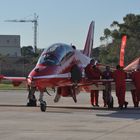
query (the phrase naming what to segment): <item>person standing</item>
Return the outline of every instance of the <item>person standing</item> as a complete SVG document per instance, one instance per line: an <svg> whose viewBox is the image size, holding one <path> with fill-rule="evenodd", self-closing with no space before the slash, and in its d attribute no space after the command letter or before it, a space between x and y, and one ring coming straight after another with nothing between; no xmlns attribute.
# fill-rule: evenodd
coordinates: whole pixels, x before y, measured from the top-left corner
<svg viewBox="0 0 140 140"><path fill-rule="evenodd" d="M111 95L111 82L110 81L107 81L103 82L103 83L105 87L105 89L103 91L103 95L104 107L108 106L108 108L113 108L113 97ZM109 80L113 78L113 74L112 71L111 71L109 66L106 66L106 70L104 71L102 75L102 79Z"/></svg>
<svg viewBox="0 0 140 140"><path fill-rule="evenodd" d="M95 60L93 59L92 58L90 62L85 68L85 73L88 79L95 80L99 80L101 76L101 72L97 66L97 62L95 65ZM99 107L98 101L99 95L99 91L97 90L91 90L90 94L91 104L92 106L96 106Z"/></svg>
<svg viewBox="0 0 140 140"><path fill-rule="evenodd" d="M138 99L136 95L136 87L134 87L134 88L130 90L132 97L132 102L133 100L134 107L138 107ZM132 78L133 78L133 75L135 71L134 70L128 73L128 77L126 78L132 79L132 81L134 85L135 86L134 82Z"/></svg>
<svg viewBox="0 0 140 140"><path fill-rule="evenodd" d="M136 93L136 89L132 89L134 90L131 90L132 99L134 106L134 107L138 107L139 105L139 101Z"/></svg>
<svg viewBox="0 0 140 140"><path fill-rule="evenodd" d="M117 64L116 69L113 73L113 77L115 82L116 91L116 95L118 99L119 108L122 109L123 109L124 105L126 109L127 108L128 102L125 101L125 97L126 85L126 81L125 80L127 76L122 67L121 68L119 64L118 66Z"/></svg>
<svg viewBox="0 0 140 140"><path fill-rule="evenodd" d="M140 96L140 66L138 66L137 70L133 72L132 77L132 79L136 88L137 89L133 90L133 93L132 96L133 94L132 98L133 96L134 107L138 107L139 106Z"/></svg>

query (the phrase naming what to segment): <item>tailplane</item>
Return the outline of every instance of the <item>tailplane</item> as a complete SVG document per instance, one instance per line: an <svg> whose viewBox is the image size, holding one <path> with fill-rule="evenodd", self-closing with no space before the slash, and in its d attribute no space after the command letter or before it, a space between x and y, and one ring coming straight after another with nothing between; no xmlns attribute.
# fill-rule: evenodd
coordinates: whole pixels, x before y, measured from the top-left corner
<svg viewBox="0 0 140 140"><path fill-rule="evenodd" d="M89 27L89 31L88 32L86 41L85 46L83 51L83 55L84 54L89 57L91 56L91 50L93 47L93 43L94 33L94 29L95 23L96 22L92 21Z"/></svg>

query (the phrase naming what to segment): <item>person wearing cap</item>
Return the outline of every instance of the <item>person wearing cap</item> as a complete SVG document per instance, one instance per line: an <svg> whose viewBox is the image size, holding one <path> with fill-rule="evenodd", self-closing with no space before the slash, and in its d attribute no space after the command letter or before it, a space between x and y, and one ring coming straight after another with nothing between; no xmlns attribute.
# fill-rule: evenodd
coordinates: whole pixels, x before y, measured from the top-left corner
<svg viewBox="0 0 140 140"><path fill-rule="evenodd" d="M125 80L127 76L123 69L119 64L118 66L117 64L116 69L113 73L113 77L115 82L116 94L116 95L118 99L119 108L122 109L123 109L124 105L125 107L126 108L127 108L128 102L125 101L125 97L126 85L126 81Z"/></svg>
<svg viewBox="0 0 140 140"><path fill-rule="evenodd" d="M85 73L88 79L95 80L99 80L101 76L101 72L97 66L97 64L95 60L93 59L92 58L90 62L85 68ZM98 106L96 107L100 106L98 104L99 91L97 90L91 90L90 94L91 100L90 99L91 103L92 106Z"/></svg>
<svg viewBox="0 0 140 140"><path fill-rule="evenodd" d="M137 69L135 69L137 70L132 73L132 79L134 83L136 89L134 91L133 89L133 94L132 98L133 96L134 107L138 107L139 106L140 96L140 64Z"/></svg>

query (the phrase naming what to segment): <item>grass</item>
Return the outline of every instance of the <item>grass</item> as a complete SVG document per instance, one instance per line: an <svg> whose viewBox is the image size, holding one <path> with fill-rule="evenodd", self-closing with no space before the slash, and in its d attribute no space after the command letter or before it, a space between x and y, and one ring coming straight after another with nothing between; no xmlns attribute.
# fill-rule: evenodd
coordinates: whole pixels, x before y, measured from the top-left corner
<svg viewBox="0 0 140 140"><path fill-rule="evenodd" d="M1 84L0 82L0 90L21 90L26 89L26 86L25 85L21 85L17 87L15 87L11 84Z"/></svg>

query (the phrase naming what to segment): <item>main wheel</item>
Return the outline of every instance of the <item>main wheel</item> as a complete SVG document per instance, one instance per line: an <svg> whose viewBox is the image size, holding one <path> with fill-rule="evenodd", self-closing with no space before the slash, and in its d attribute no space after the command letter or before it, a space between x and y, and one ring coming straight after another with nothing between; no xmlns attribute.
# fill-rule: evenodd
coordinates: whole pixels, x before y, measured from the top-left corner
<svg viewBox="0 0 140 140"><path fill-rule="evenodd" d="M77 87L72 86L71 91L71 95L75 103L77 102L76 93L77 89L78 91Z"/></svg>
<svg viewBox="0 0 140 140"><path fill-rule="evenodd" d="M42 112L45 112L46 110L47 105L45 101L42 101L40 104L40 108Z"/></svg>

